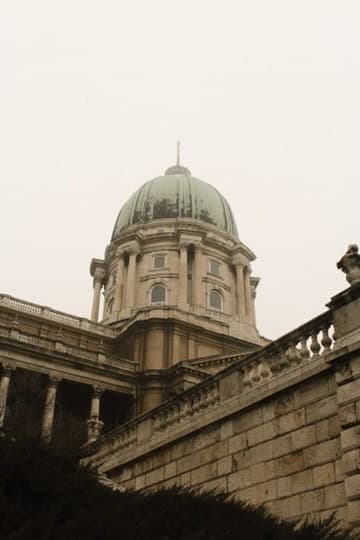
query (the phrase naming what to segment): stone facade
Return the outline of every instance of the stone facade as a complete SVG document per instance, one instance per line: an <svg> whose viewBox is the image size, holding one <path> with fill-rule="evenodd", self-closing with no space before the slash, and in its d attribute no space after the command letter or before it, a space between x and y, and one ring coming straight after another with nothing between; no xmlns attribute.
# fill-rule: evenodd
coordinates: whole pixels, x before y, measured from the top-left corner
<svg viewBox="0 0 360 540"><path fill-rule="evenodd" d="M143 489L176 485L225 489L250 502L267 505L270 510L283 517L324 516L333 512L359 532L360 528L360 311L359 255L356 246L352 245L337 266L345 272L351 287L332 298L327 311L275 341L266 340L257 331L255 315L255 291L260 279L250 276L254 254L237 236L236 225L227 202L214 188L190 176L190 171L178 164L138 190L120 212L104 259L93 259L89 270L93 278L93 299L90 320L0 294L0 431L29 430L47 442L54 438L68 438L72 430L83 445L83 462L122 488Z"/></svg>
<svg viewBox="0 0 360 540"><path fill-rule="evenodd" d="M206 381L107 435L86 450L85 462L126 488L143 489L177 485L223 489L235 493L237 497L258 504L265 503L275 514L290 518L306 516L327 516L335 511L338 518L358 529L360 524L359 499L359 422L360 308L360 286L356 285L333 298L328 311L280 339L237 361Z"/></svg>

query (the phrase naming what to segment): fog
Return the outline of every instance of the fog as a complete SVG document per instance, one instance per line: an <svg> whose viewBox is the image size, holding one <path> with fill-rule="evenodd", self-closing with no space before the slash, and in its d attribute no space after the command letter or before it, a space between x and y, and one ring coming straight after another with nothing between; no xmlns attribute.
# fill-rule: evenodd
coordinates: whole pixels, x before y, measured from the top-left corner
<svg viewBox="0 0 360 540"><path fill-rule="evenodd" d="M261 277L256 301L258 326L261 333L273 339L322 312L330 297L347 287L345 277L335 266L350 243L360 243L360 153L360 5L359 1L308 0L180 0L70 0L0 0L0 155L1 209L0 216L1 292L78 315L89 316L93 291L89 267L91 257L102 257L119 210L133 192L146 181L163 173L176 159L176 140L181 140L181 161L195 176L214 185L229 201L238 225L240 239L257 254L252 275Z"/></svg>

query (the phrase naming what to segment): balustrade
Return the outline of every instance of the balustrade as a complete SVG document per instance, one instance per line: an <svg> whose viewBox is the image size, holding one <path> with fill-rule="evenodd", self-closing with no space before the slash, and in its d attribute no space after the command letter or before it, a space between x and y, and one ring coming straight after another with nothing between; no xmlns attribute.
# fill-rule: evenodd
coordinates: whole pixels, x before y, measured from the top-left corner
<svg viewBox="0 0 360 540"><path fill-rule="evenodd" d="M85 318L75 316L59 311L43 306L41 306L6 295L0 295L0 304L13 308L20 311L36 315L60 323L78 327L93 331L97 333L106 333L106 335L112 335L113 331L110 329L102 327L99 323L95 323Z"/></svg>
<svg viewBox="0 0 360 540"><path fill-rule="evenodd" d="M220 379L236 371L240 373L241 384L237 398L255 390L261 385L279 376L322 358L332 349L335 339L332 323L332 312L328 311L299 328L264 347L256 352L245 355L228 355L233 361L229 367L215 375L211 381L207 380L189 389L160 406L131 421L125 426L117 428L101 437L103 449L109 444L114 452L135 444L137 440L137 433L142 431L144 421L148 424L140 440L150 440L156 434L156 441L160 441L162 436L174 431L174 435L178 433L178 429L188 429L197 426L197 420L201 421L202 416L222 403L219 388ZM85 452L95 452L99 447L99 443L95 442Z"/></svg>

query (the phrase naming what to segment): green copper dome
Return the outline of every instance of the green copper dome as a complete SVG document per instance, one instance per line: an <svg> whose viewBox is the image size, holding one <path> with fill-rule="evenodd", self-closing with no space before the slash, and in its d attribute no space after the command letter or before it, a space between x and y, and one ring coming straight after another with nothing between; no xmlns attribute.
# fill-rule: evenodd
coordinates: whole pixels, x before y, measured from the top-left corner
<svg viewBox="0 0 360 540"><path fill-rule="evenodd" d="M236 224L229 205L223 196L211 185L191 176L190 170L178 164L166 170L164 176L157 177L147 182L134 193L121 209L116 221L112 237L114 241L123 231L127 226L143 224L159 219L170 218L193 218L213 225L232 235L237 237L237 231Z"/></svg>

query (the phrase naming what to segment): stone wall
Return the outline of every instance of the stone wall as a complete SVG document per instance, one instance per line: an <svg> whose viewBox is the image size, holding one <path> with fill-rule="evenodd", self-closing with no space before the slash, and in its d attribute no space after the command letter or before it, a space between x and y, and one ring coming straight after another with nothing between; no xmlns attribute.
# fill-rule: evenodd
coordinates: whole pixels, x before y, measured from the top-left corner
<svg viewBox="0 0 360 540"><path fill-rule="evenodd" d="M150 453L122 468L110 472L109 477L126 487L138 489L177 485L190 486L199 486L210 489L217 488L236 493L237 497L258 504L265 503L275 514L287 517L295 517L316 512L323 515L336 511L339 518L344 518L346 502L341 456L340 431L335 383L333 372L329 371L286 391L281 392L277 395L208 428Z"/></svg>
<svg viewBox="0 0 360 540"><path fill-rule="evenodd" d="M328 311L265 347L244 357L240 356L228 367L158 407L139 416L121 428L109 433L85 449L83 462L125 487L140 490L178 485L205 488L220 488L255 504L265 504L275 514L284 517L326 516L333 513L360 533L360 284L334 297Z"/></svg>

